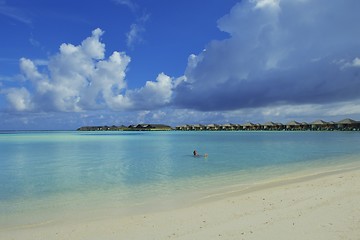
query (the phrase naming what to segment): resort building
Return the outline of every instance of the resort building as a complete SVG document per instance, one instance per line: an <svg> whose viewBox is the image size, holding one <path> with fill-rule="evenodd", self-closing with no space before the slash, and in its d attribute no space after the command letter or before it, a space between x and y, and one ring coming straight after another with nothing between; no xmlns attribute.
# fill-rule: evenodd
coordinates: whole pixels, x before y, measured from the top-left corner
<svg viewBox="0 0 360 240"><path fill-rule="evenodd" d="M206 125L206 130L214 131L222 129L221 128L221 126L217 124L210 124Z"/></svg>
<svg viewBox="0 0 360 240"><path fill-rule="evenodd" d="M175 130L207 130L211 131L222 130L229 131L233 130L250 131L313 131L360 131L360 121L356 121L351 119L346 119L336 122L333 121L327 122L323 120L317 120L310 123L304 122L298 122L294 120L289 122L285 124L272 122L270 121L263 124L257 124L249 122L242 124L234 124L228 123L221 125L216 124L200 125L201 124L193 125L185 125L177 126Z"/></svg>
<svg viewBox="0 0 360 240"><path fill-rule="evenodd" d="M326 130L333 130L335 129L335 125L333 123L324 121L322 120L317 120L311 123L311 130L319 130L317 131Z"/></svg>
<svg viewBox="0 0 360 240"><path fill-rule="evenodd" d="M301 130L303 129L302 124L296 121L292 121L288 122L285 126L286 126L286 130L291 130L289 131L297 130Z"/></svg>
<svg viewBox="0 0 360 240"><path fill-rule="evenodd" d="M200 124L188 125L188 124L177 126L174 129L170 126L162 124L140 124L127 126L127 127L123 125L119 126L111 125L113 126L84 126L77 129L79 131L147 131L151 131L155 130L162 131L176 130L183 131L253 131L360 131L360 121L356 121L352 119L347 118L337 122L329 122L322 120L317 120L310 123L303 122L291 121L285 124L272 122L270 121L263 124L256 124L249 122L242 124L236 124L228 123L220 125L218 124L212 124L204 125Z"/></svg>
<svg viewBox="0 0 360 240"><path fill-rule="evenodd" d="M241 125L243 130L256 130L257 126L256 124L249 122Z"/></svg>
<svg viewBox="0 0 360 240"><path fill-rule="evenodd" d="M339 129L349 131L360 131L360 121L356 121L348 118L343 120L342 120L336 123L337 125L337 129Z"/></svg>

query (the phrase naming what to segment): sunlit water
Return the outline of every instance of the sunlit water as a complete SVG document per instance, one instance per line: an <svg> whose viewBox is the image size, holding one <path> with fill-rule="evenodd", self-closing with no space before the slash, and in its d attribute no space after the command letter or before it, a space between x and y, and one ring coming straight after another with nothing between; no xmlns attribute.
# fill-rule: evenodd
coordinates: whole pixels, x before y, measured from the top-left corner
<svg viewBox="0 0 360 240"><path fill-rule="evenodd" d="M109 211L107 214L127 214L148 210L152 207L172 207L204 197L212 191L234 185L247 185L303 169L324 167L348 161L358 161L360 154L360 132L185 132L173 131L171 132L0 132L0 226L11 226L15 222L19 224L27 224L58 219L68 214L87 213L90 217L93 213ZM207 158L201 157L193 158L192 153L195 148L200 154L208 154Z"/></svg>

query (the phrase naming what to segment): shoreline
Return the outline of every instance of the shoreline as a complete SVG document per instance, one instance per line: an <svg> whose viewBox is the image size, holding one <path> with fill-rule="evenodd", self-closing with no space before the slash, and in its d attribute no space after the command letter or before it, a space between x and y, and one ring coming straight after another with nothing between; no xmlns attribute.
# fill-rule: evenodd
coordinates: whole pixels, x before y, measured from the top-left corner
<svg viewBox="0 0 360 240"><path fill-rule="evenodd" d="M231 186L225 190L216 191L204 198L194 202L188 206L183 206L128 215L92 216L90 215L83 219L64 219L60 221L49 221L34 225L28 225L0 228L0 238L9 239L133 239L266 239L286 239L290 236L294 239L360 239L360 233L360 171L360 162L354 162L350 164L334 166L328 169L301 172L285 175L278 179L270 179L247 187Z"/></svg>
<svg viewBox="0 0 360 240"><path fill-rule="evenodd" d="M230 197L234 197L251 193L264 190L269 189L280 187L293 184L302 183L310 181L315 180L329 176L345 173L355 171L360 171L360 165L354 165L354 163L339 165L343 168L335 169L331 168L327 170L317 172L315 171L301 171L294 173L281 175L280 177L267 179L256 183L250 184L246 187L233 186L227 187L232 190L224 191L220 190L208 196L203 197L198 201L200 202L204 200L209 202L219 200Z"/></svg>

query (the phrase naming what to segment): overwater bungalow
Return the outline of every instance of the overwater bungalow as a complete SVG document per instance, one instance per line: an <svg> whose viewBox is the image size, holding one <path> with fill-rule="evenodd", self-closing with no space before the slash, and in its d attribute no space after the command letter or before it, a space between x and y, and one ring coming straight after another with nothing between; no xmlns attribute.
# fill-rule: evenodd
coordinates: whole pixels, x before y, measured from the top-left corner
<svg viewBox="0 0 360 240"><path fill-rule="evenodd" d="M228 123L221 125L221 129L224 130L236 130L237 126L237 125L229 123Z"/></svg>
<svg viewBox="0 0 360 240"><path fill-rule="evenodd" d="M259 126L260 125L256 124L250 122L248 122L246 123L241 125L243 130L259 130Z"/></svg>
<svg viewBox="0 0 360 240"><path fill-rule="evenodd" d="M325 130L334 130L335 126L333 123L328 122L321 120L317 120L315 121L311 123L310 122L311 128L311 130L318 130L316 131Z"/></svg>
<svg viewBox="0 0 360 240"><path fill-rule="evenodd" d="M309 123L305 122L301 122L302 130L310 130L310 126L311 126Z"/></svg>
<svg viewBox="0 0 360 240"><path fill-rule="evenodd" d="M278 127L279 127L276 123L272 122L267 122L261 125L261 129L266 130L279 130Z"/></svg>
<svg viewBox="0 0 360 240"><path fill-rule="evenodd" d="M352 119L346 118L348 119L344 119L336 123L339 130L352 131L359 131L360 129L360 121L356 121Z"/></svg>
<svg viewBox="0 0 360 240"><path fill-rule="evenodd" d="M291 130L289 131L296 130L301 130L303 129L302 124L296 121L291 121L287 123L286 126L286 130Z"/></svg>
<svg viewBox="0 0 360 240"><path fill-rule="evenodd" d="M209 124L207 125L206 126L206 130L208 130L215 131L220 129L222 127L220 125L216 124Z"/></svg>
<svg viewBox="0 0 360 240"><path fill-rule="evenodd" d="M176 126L175 128L176 130L189 131L190 130L190 126L185 124L185 125Z"/></svg>
<svg viewBox="0 0 360 240"><path fill-rule="evenodd" d="M212 124L204 125L200 124L188 125L189 124L177 126L174 130L189 131L199 131L208 130L213 131L220 130L224 130L229 131L234 130L257 131L255 130L276 131L280 131L284 130L293 131L297 130L302 131L308 130L319 131L332 131L336 130L343 131L360 131L360 121L356 121L352 119L347 118L337 122L328 122L321 120L317 120L310 123L293 121L288 122L284 125L280 123L276 123L270 121L263 124L255 124L251 122L248 122L242 125L238 124L227 123L222 125L216 124ZM138 125L123 126L125 125L118 126L114 125L110 126L84 126L77 129L79 131L136 131L169 130L173 130L170 126L162 124L136 124Z"/></svg>
<svg viewBox="0 0 360 240"><path fill-rule="evenodd" d="M191 130L199 131L206 130L206 126L201 124L193 124L195 125L191 125Z"/></svg>
<svg viewBox="0 0 360 240"><path fill-rule="evenodd" d="M242 128L241 124L232 124L234 128L234 130L242 130Z"/></svg>
<svg viewBox="0 0 360 240"><path fill-rule="evenodd" d="M280 123L276 123L276 124L278 128L278 130L284 130L284 124Z"/></svg>

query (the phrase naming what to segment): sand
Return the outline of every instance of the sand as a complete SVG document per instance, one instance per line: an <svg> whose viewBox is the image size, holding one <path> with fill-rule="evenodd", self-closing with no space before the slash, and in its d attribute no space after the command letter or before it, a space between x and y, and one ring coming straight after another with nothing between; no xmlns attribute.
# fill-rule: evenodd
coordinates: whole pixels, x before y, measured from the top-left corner
<svg viewBox="0 0 360 240"><path fill-rule="evenodd" d="M100 239L104 240L117 239L152 239L156 240L167 239L193 239L197 240L206 239L279 239L314 239L318 240L347 239L360 239L360 170L359 166L322 171L322 173L305 173L294 176L288 176L262 183L246 188L234 188L212 194L195 202L190 206L127 216L112 216L100 218L93 218L47 222L38 225L22 226L10 228L0 228L0 239L34 239L38 240L45 239Z"/></svg>

